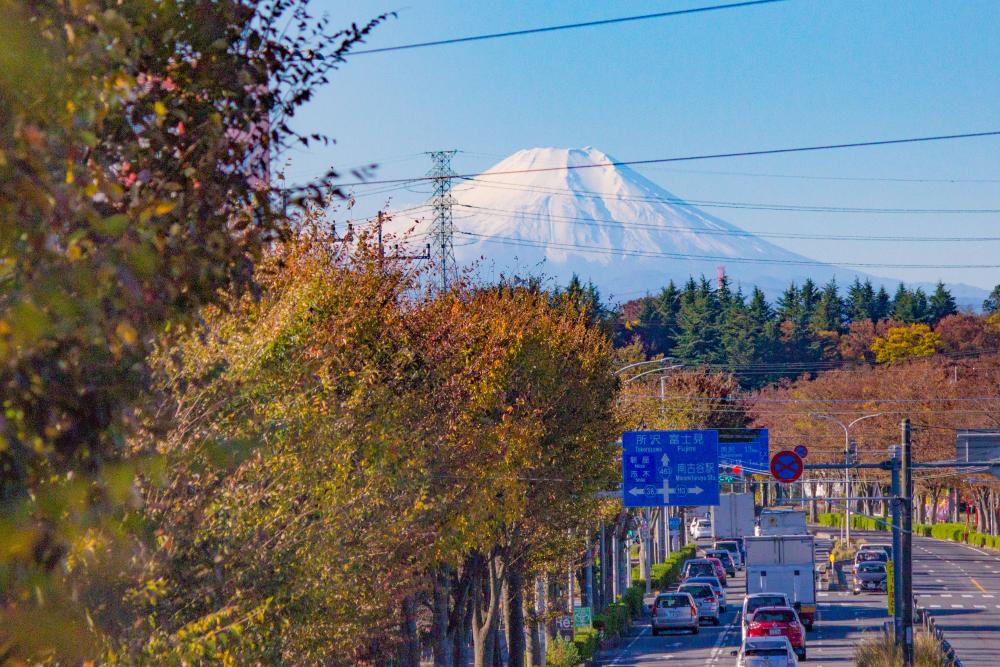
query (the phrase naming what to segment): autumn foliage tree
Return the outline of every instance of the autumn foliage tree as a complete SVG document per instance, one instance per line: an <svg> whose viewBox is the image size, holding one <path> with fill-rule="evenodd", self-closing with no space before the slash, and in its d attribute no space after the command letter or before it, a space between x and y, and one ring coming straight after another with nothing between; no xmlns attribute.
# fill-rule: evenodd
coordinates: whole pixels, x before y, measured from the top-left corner
<svg viewBox="0 0 1000 667"><path fill-rule="evenodd" d="M323 139L293 132L289 120L379 20L338 32L306 13L306 4L275 0L5 1L0 3L0 285L0 491L8 548L0 558L0 657L31 655L28 647L54 641L71 651L88 651L88 644L69 629L87 621L61 568L79 565L79 556L129 531L114 523L125 509L132 477L150 466L132 459L127 440L148 416L138 409L149 383L148 355L155 340L167 330L194 317L200 308L254 288L253 269L265 248L288 232L267 163L292 146ZM316 197L332 183L334 175L286 193L293 206ZM58 611L59 623L44 623L43 608Z"/></svg>

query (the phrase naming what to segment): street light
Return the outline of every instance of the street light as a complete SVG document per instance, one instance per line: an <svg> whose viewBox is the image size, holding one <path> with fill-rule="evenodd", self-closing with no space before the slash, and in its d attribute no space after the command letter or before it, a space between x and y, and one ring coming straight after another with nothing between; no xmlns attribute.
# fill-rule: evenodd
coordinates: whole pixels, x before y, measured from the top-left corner
<svg viewBox="0 0 1000 667"><path fill-rule="evenodd" d="M849 464L850 444L850 440L849 433L851 428L858 423L862 421L884 415L880 412L862 416L846 424L835 418L819 413L809 413L813 418L828 420L838 425L843 429L845 436L845 464ZM850 482L850 469L845 467L845 495L847 499L845 503L844 537L845 543L849 544L850 540L851 497Z"/></svg>

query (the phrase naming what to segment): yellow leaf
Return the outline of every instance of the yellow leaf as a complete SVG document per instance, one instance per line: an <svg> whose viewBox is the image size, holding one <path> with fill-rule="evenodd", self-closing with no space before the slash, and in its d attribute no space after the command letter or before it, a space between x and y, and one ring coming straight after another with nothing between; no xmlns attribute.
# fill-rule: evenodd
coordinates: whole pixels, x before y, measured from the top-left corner
<svg viewBox="0 0 1000 667"><path fill-rule="evenodd" d="M159 201L154 208L154 213L157 215L163 215L173 210L176 206L176 201Z"/></svg>
<svg viewBox="0 0 1000 667"><path fill-rule="evenodd" d="M71 161L67 161L67 166L65 180L66 184L70 184L74 183L75 178L73 172L73 165Z"/></svg>
<svg viewBox="0 0 1000 667"><path fill-rule="evenodd" d="M157 115L161 117L165 116L167 112L166 106L160 101L156 101L153 106L154 106L154 110Z"/></svg>
<svg viewBox="0 0 1000 667"><path fill-rule="evenodd" d="M119 339L127 345L134 345L137 339L137 333L133 326L128 321L124 320L117 325L115 332Z"/></svg>
<svg viewBox="0 0 1000 667"><path fill-rule="evenodd" d="M72 261L76 261L80 259L83 255L82 249L76 244L72 244L67 248L66 253L67 257Z"/></svg>

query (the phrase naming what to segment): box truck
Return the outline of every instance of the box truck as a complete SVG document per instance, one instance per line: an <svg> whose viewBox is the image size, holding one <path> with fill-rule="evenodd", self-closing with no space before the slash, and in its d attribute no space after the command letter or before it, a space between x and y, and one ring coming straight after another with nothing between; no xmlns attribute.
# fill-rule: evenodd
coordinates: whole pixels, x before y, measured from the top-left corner
<svg viewBox="0 0 1000 667"><path fill-rule="evenodd" d="M714 540L737 540L745 536L753 535L754 531L755 511L753 494L724 494L720 496L720 505L711 507L711 515Z"/></svg>
<svg viewBox="0 0 1000 667"><path fill-rule="evenodd" d="M811 630L816 619L816 581L814 536L806 534L802 535L782 535L752 536L744 538L747 559L746 574L746 594L761 593L784 593L798 611L801 621L807 630Z"/></svg>
<svg viewBox="0 0 1000 667"><path fill-rule="evenodd" d="M806 513L803 511L787 509L779 510L763 510L760 514L755 531L755 535L799 535L808 533L806 522Z"/></svg>

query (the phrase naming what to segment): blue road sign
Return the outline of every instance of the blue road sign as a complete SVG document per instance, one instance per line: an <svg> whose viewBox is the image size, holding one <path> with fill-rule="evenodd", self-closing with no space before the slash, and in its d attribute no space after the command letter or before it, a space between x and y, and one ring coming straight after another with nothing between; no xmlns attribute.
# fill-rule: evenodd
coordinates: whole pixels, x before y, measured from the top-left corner
<svg viewBox="0 0 1000 667"><path fill-rule="evenodd" d="M719 454L720 462L729 466L738 465L743 468L743 474L762 473L766 474L770 460L768 430L764 429L754 429L728 430L720 436L719 447Z"/></svg>
<svg viewBox="0 0 1000 667"><path fill-rule="evenodd" d="M673 532L679 531L681 528L681 521L680 517L669 517L669 530Z"/></svg>
<svg viewBox="0 0 1000 667"><path fill-rule="evenodd" d="M801 458L806 458L808 454L808 448L803 445L797 445L793 451Z"/></svg>
<svg viewBox="0 0 1000 667"><path fill-rule="evenodd" d="M622 435L623 455L623 503L627 507L710 505L719 505L719 447L717 430L687 430L683 431L649 431L627 432Z"/></svg>
<svg viewBox="0 0 1000 667"><path fill-rule="evenodd" d="M785 483L790 483L796 481L802 474L804 467L802 459L794 451L783 450L775 455L770 464L770 469L773 476L778 482Z"/></svg>

